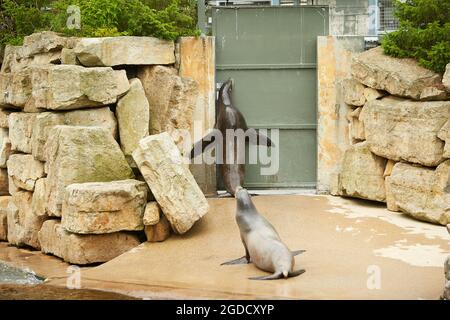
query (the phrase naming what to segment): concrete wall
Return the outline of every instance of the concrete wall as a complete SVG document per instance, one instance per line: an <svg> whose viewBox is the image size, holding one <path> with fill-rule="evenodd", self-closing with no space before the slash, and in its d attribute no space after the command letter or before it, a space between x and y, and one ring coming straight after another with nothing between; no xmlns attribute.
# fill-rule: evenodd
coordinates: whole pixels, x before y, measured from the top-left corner
<svg viewBox="0 0 450 320"><path fill-rule="evenodd" d="M215 123L215 42L214 37L182 37L179 42L179 74L183 77L190 77L197 81L199 88L199 94L196 107L194 111L193 118L194 122L201 123L202 135L206 135L207 131L213 128ZM202 191L208 195L216 194L216 176L215 165L193 164L191 170ZM194 137L194 132L191 132L191 136Z"/></svg>
<svg viewBox="0 0 450 320"><path fill-rule="evenodd" d="M337 175L340 170L341 160L345 151L350 144L350 139L347 120L346 117L349 106L344 103L343 99L341 86L342 80L350 77L350 69L352 57L355 53L363 51L364 47L364 41L363 37L355 36L323 36L318 37L317 48L318 57L317 61L318 87L318 138L317 193L328 193L337 187Z"/></svg>
<svg viewBox="0 0 450 320"><path fill-rule="evenodd" d="M330 5L330 35L368 35L369 31L369 0L316 0L313 4L320 5Z"/></svg>

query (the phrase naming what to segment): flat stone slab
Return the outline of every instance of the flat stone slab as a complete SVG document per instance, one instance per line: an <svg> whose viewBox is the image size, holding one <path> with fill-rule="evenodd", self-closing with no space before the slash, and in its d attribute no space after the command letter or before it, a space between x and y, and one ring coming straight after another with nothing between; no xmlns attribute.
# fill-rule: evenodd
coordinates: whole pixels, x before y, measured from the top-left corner
<svg viewBox="0 0 450 320"><path fill-rule="evenodd" d="M425 100L432 98L427 91L430 89L436 89L442 86L441 77L439 74L418 65L417 61L410 58L400 59L383 54L383 50L380 46L366 51L356 56L352 64L352 74L354 78L369 87L376 89L385 90L393 95L410 98L417 100L424 98ZM437 92L438 98L441 92Z"/></svg>
<svg viewBox="0 0 450 320"><path fill-rule="evenodd" d="M123 180L134 178L134 174L126 161L118 143L114 139L109 130L101 127L61 126L55 126L49 134L49 139L45 148L46 170L48 174L47 179L47 197L48 201L47 210L50 215L61 216L61 209L64 197L65 189L69 184L91 182L105 182Z"/></svg>
<svg viewBox="0 0 450 320"><path fill-rule="evenodd" d="M83 265L108 261L132 249L140 244L137 235L126 233L116 233L97 235L78 235L65 231L58 220L50 220L45 222L42 228L39 232L39 240L41 244L42 252L52 254L61 258L65 261L74 264Z"/></svg>
<svg viewBox="0 0 450 320"><path fill-rule="evenodd" d="M109 107L102 107L98 108L95 108L83 110L78 110L63 112L43 112L38 114L35 119L32 134L32 153L35 158L42 161L45 161L44 152L45 143L47 142L49 134L52 128L57 125L85 126L90 127L102 127L108 129L114 137L117 137L117 122L113 113Z"/></svg>
<svg viewBox="0 0 450 320"><path fill-rule="evenodd" d="M136 65L165 65L175 63L175 47L174 42L150 37L123 36L123 37L82 38L74 49L74 53L81 64L88 67L101 66Z"/></svg>
<svg viewBox="0 0 450 320"><path fill-rule="evenodd" d="M41 162L34 159L33 155L14 154L9 157L7 164L8 170L8 174L14 184L17 188L29 191L34 191L36 181L40 178L44 177L44 163Z"/></svg>
<svg viewBox="0 0 450 320"><path fill-rule="evenodd" d="M450 117L450 101L438 101L422 102L403 99L390 96L379 100L374 100L367 103L363 108L363 112L361 116L364 123L364 129L365 137L371 151L379 156L397 161L405 161L420 164L426 166L435 167L444 160L443 156L444 152L444 141L438 138L439 132L446 122Z"/></svg>
<svg viewBox="0 0 450 320"><path fill-rule="evenodd" d="M31 109L38 108L52 110L69 110L96 107L116 103L118 98L126 93L130 88L125 70L114 70L108 67L85 68L81 66L71 65L48 65L33 67L32 78L31 82L32 86L32 93L30 98L27 102L27 107Z"/></svg>
<svg viewBox="0 0 450 320"><path fill-rule="evenodd" d="M133 153L133 157L140 171L144 177L159 205L175 231L181 234L185 233L200 219L208 212L209 208L207 201L187 166L184 162L180 152L168 133L165 132L157 135L153 135L143 139L139 142L139 146Z"/></svg>
<svg viewBox="0 0 450 320"><path fill-rule="evenodd" d="M144 229L143 218L145 206L147 202L147 187L145 182L134 180L124 180L122 181L100 182L73 184L66 187L64 201L62 207L62 225L64 229L72 233L85 234L100 234L111 233L121 231L138 231Z"/></svg>

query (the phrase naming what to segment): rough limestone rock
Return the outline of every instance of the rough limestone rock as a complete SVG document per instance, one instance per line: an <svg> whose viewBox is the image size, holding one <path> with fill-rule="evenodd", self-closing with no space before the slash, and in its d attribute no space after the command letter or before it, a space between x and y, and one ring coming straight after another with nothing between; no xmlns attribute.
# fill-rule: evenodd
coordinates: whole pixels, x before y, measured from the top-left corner
<svg viewBox="0 0 450 320"><path fill-rule="evenodd" d="M54 255L61 258L68 263L81 265L105 262L110 260L132 249L140 244L137 235L122 232L98 235L81 235L75 234L65 231L58 220L48 220L43 224L42 228L39 232L39 240L41 244L41 250L45 253Z"/></svg>
<svg viewBox="0 0 450 320"><path fill-rule="evenodd" d="M387 160L377 156L370 152L367 142L361 142L350 147L346 151L343 159L342 170L339 176L339 193L344 196L354 197L371 200L384 202L386 200L385 183L383 175Z"/></svg>
<svg viewBox="0 0 450 320"><path fill-rule="evenodd" d="M61 222L64 229L72 233L85 234L100 234L111 233L121 231L136 231L144 229L143 220L144 211L147 200L147 188L145 182L134 180L126 180L112 182L72 184L67 187L62 208L62 218Z"/></svg>
<svg viewBox="0 0 450 320"><path fill-rule="evenodd" d="M135 161L163 212L169 221L174 231L180 234L187 232L193 225L198 220L207 213L209 209L209 205L199 187L188 168L183 163L183 159L180 152L167 132L147 137L140 141L139 146L133 153L133 157Z"/></svg>
<svg viewBox="0 0 450 320"><path fill-rule="evenodd" d="M137 76L142 82L150 107L150 134L156 134L164 132L168 132L179 148L184 154L187 148L192 146L184 146L185 140L178 130L184 130L185 133L190 133L192 128L193 111L196 104L198 92L198 86L196 82L189 78L182 78L178 76L176 70L172 68L160 66L143 67Z"/></svg>
<svg viewBox="0 0 450 320"><path fill-rule="evenodd" d="M378 47L359 54L354 60L352 64L352 74L354 78L369 87L376 89L388 91L390 94L414 99L418 100L425 89L432 87L440 88L442 84L440 75L432 71L418 65L414 59L400 59L389 56L383 54L383 49Z"/></svg>
<svg viewBox="0 0 450 320"><path fill-rule="evenodd" d="M364 95L366 99L366 101L370 101L382 98L382 97L386 96L386 93L382 91L367 87L364 90Z"/></svg>
<svg viewBox="0 0 450 320"><path fill-rule="evenodd" d="M42 162L35 160L32 155L18 154L12 154L7 162L8 174L9 176L16 187L25 190L30 191L34 190L36 181L40 178L44 177L44 165Z"/></svg>
<svg viewBox="0 0 450 320"><path fill-rule="evenodd" d="M33 193L32 200L32 211L35 215L39 216L43 216L48 215L47 212L47 195L48 197L47 188L47 178L41 178L36 181L35 185L35 189Z"/></svg>
<svg viewBox="0 0 450 320"><path fill-rule="evenodd" d="M134 177L132 170L127 163L118 143L115 141L109 130L99 127L63 126L55 126L50 132L48 141L45 147L44 154L46 161L48 200L48 204L47 209L50 215L57 216L61 216L61 208L63 201L65 189L68 185L75 183L96 182L104 182L129 179Z"/></svg>
<svg viewBox="0 0 450 320"><path fill-rule="evenodd" d="M365 86L363 85L359 82L353 79L346 79L342 81L344 101L346 104L356 106L362 106L365 104L366 100L364 93Z"/></svg>
<svg viewBox="0 0 450 320"><path fill-rule="evenodd" d="M7 169L0 169L0 196L6 196L12 194L10 193L9 184L9 178L8 174Z"/></svg>
<svg viewBox="0 0 450 320"><path fill-rule="evenodd" d="M129 89L129 84L125 70L114 70L111 68L86 68L74 65L48 65L46 66L34 67L31 80L33 88L31 98L27 101L27 105L31 110L33 106L50 110L66 110L88 108L111 104L115 103L119 97L126 93Z"/></svg>
<svg viewBox="0 0 450 320"><path fill-rule="evenodd" d="M9 124L9 137L11 144L11 150L14 151L31 154L32 150L32 133L36 114L27 113L23 113L13 113L10 115L8 120Z"/></svg>
<svg viewBox="0 0 450 320"><path fill-rule="evenodd" d="M404 163L397 163L394 167L390 177L391 191L396 205L400 210L417 219L444 225L450 223L450 159L441 164L435 169L422 167Z"/></svg>
<svg viewBox="0 0 450 320"><path fill-rule="evenodd" d="M172 64L175 62L174 47L174 42L150 37L123 36L123 37L87 38L82 38L74 49L76 56L82 65L89 67L100 66L139 65L161 65Z"/></svg>
<svg viewBox="0 0 450 320"><path fill-rule="evenodd" d="M6 241L7 239L7 232L8 228L7 221L7 210L12 197L10 196L1 196L0 199L0 241Z"/></svg>
<svg viewBox="0 0 450 320"><path fill-rule="evenodd" d="M145 230L146 237L148 242L160 242L164 241L170 237L171 233L171 227L169 222L166 217L162 214L161 218L157 224L153 225L146 225L144 230Z"/></svg>
<svg viewBox="0 0 450 320"><path fill-rule="evenodd" d="M138 79L132 79L130 82L130 89L128 93L120 99L117 105L116 112L119 126L120 140L122 150L126 156L131 156L132 153L138 146L139 141L149 135L150 115L150 108L141 81Z"/></svg>
<svg viewBox="0 0 450 320"><path fill-rule="evenodd" d="M0 128L9 128L8 119L8 118L11 113L12 112L4 109L0 109Z"/></svg>
<svg viewBox="0 0 450 320"><path fill-rule="evenodd" d="M446 70L443 76L443 78L442 82L447 91L450 92L450 63L446 65Z"/></svg>
<svg viewBox="0 0 450 320"><path fill-rule="evenodd" d="M6 163L11 153L11 142L9 138L9 133L8 129L2 128L0 128L0 168L6 169Z"/></svg>
<svg viewBox="0 0 450 320"><path fill-rule="evenodd" d="M23 191L19 191L12 196L12 199L8 207L7 219L8 221L8 242L17 246L30 246L37 249L40 249L40 244L38 240L38 233L41 228L43 223L49 218L45 216L38 216L33 213L31 208L32 194L31 192Z"/></svg>
<svg viewBox="0 0 450 320"><path fill-rule="evenodd" d="M156 201L152 201L147 204L145 208L143 219L143 223L145 226L149 226L156 225L160 220L160 218L162 214L161 209Z"/></svg>
<svg viewBox="0 0 450 320"><path fill-rule="evenodd" d="M113 136L117 138L117 123L113 112L107 107L102 107L86 110L79 110L64 112L44 112L37 115L34 124L32 139L32 155L38 160L45 161L44 152L45 143L47 142L49 133L52 128L57 125L62 125L96 127L102 127L110 131Z"/></svg>
<svg viewBox="0 0 450 320"><path fill-rule="evenodd" d="M443 160L444 142L437 137L439 131L450 117L450 101L420 102L391 97L387 97L380 100L376 100L368 102L365 107L363 119L365 132L365 137L371 151L380 156L397 161L403 160L408 162L421 164L425 166L436 166Z"/></svg>
<svg viewBox="0 0 450 320"><path fill-rule="evenodd" d="M364 125L364 124L360 119L360 115L363 108L359 107L354 110L348 114L348 117L347 117L350 122L350 132L351 138L357 141L360 141L365 140Z"/></svg>
<svg viewBox="0 0 450 320"><path fill-rule="evenodd" d="M450 158L450 118L440 130L438 133L438 138L444 141L445 142L444 149L443 157L448 158Z"/></svg>
<svg viewBox="0 0 450 320"><path fill-rule="evenodd" d="M51 31L43 31L45 32L35 33L25 37L23 43L23 47L21 48L21 52L22 56L27 57L38 54L51 52L54 51L60 51L64 48L73 48L79 40L76 38L67 37L63 36Z"/></svg>
<svg viewBox="0 0 450 320"><path fill-rule="evenodd" d="M0 73L0 108L4 108L23 109L26 104L29 100L31 96L32 92L32 85L31 80L32 68L26 68L26 69L13 73Z"/></svg>

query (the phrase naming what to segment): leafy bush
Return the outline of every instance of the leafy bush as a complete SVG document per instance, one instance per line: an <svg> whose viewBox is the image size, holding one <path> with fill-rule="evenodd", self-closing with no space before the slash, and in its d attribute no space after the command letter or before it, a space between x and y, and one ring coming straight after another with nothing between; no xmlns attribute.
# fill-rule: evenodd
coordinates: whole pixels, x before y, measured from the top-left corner
<svg viewBox="0 0 450 320"><path fill-rule="evenodd" d="M3 0L0 9L0 44L20 44L24 36L43 30L50 30L74 36L96 37L105 36L133 35L138 36L152 36L164 39L174 40L180 36L196 35L200 34L196 27L196 2L191 0L80 0L27 0L23 1L13 0ZM79 6L81 13L81 29L68 29L66 25L68 17L67 8L71 5Z"/></svg>
<svg viewBox="0 0 450 320"><path fill-rule="evenodd" d="M409 57L417 59L420 65L440 73L444 72L446 64L450 63L450 0L407 0L403 2L396 0L395 5L395 13L399 20L400 26L398 30L388 34L382 39L382 46L386 54L400 58Z"/></svg>

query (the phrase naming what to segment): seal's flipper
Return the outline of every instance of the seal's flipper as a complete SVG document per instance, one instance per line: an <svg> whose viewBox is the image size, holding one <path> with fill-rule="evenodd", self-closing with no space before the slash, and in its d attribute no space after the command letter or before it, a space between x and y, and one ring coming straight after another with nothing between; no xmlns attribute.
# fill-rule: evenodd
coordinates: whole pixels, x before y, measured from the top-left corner
<svg viewBox="0 0 450 320"><path fill-rule="evenodd" d="M305 252L307 251L305 250L298 250L290 252L292 253L292 256L296 256Z"/></svg>
<svg viewBox="0 0 450 320"><path fill-rule="evenodd" d="M288 273L288 277L294 277L298 276L302 274L307 270L303 269L298 269L300 270L293 271Z"/></svg>
<svg viewBox="0 0 450 320"><path fill-rule="evenodd" d="M251 263L247 260L246 256L243 256L243 257L226 262L225 262L220 265L233 265L242 264L246 264Z"/></svg>
<svg viewBox="0 0 450 320"><path fill-rule="evenodd" d="M266 276L254 277L247 278L249 279L252 280L273 280L280 279L284 278L283 273L279 272L280 273L276 273L271 275Z"/></svg>

